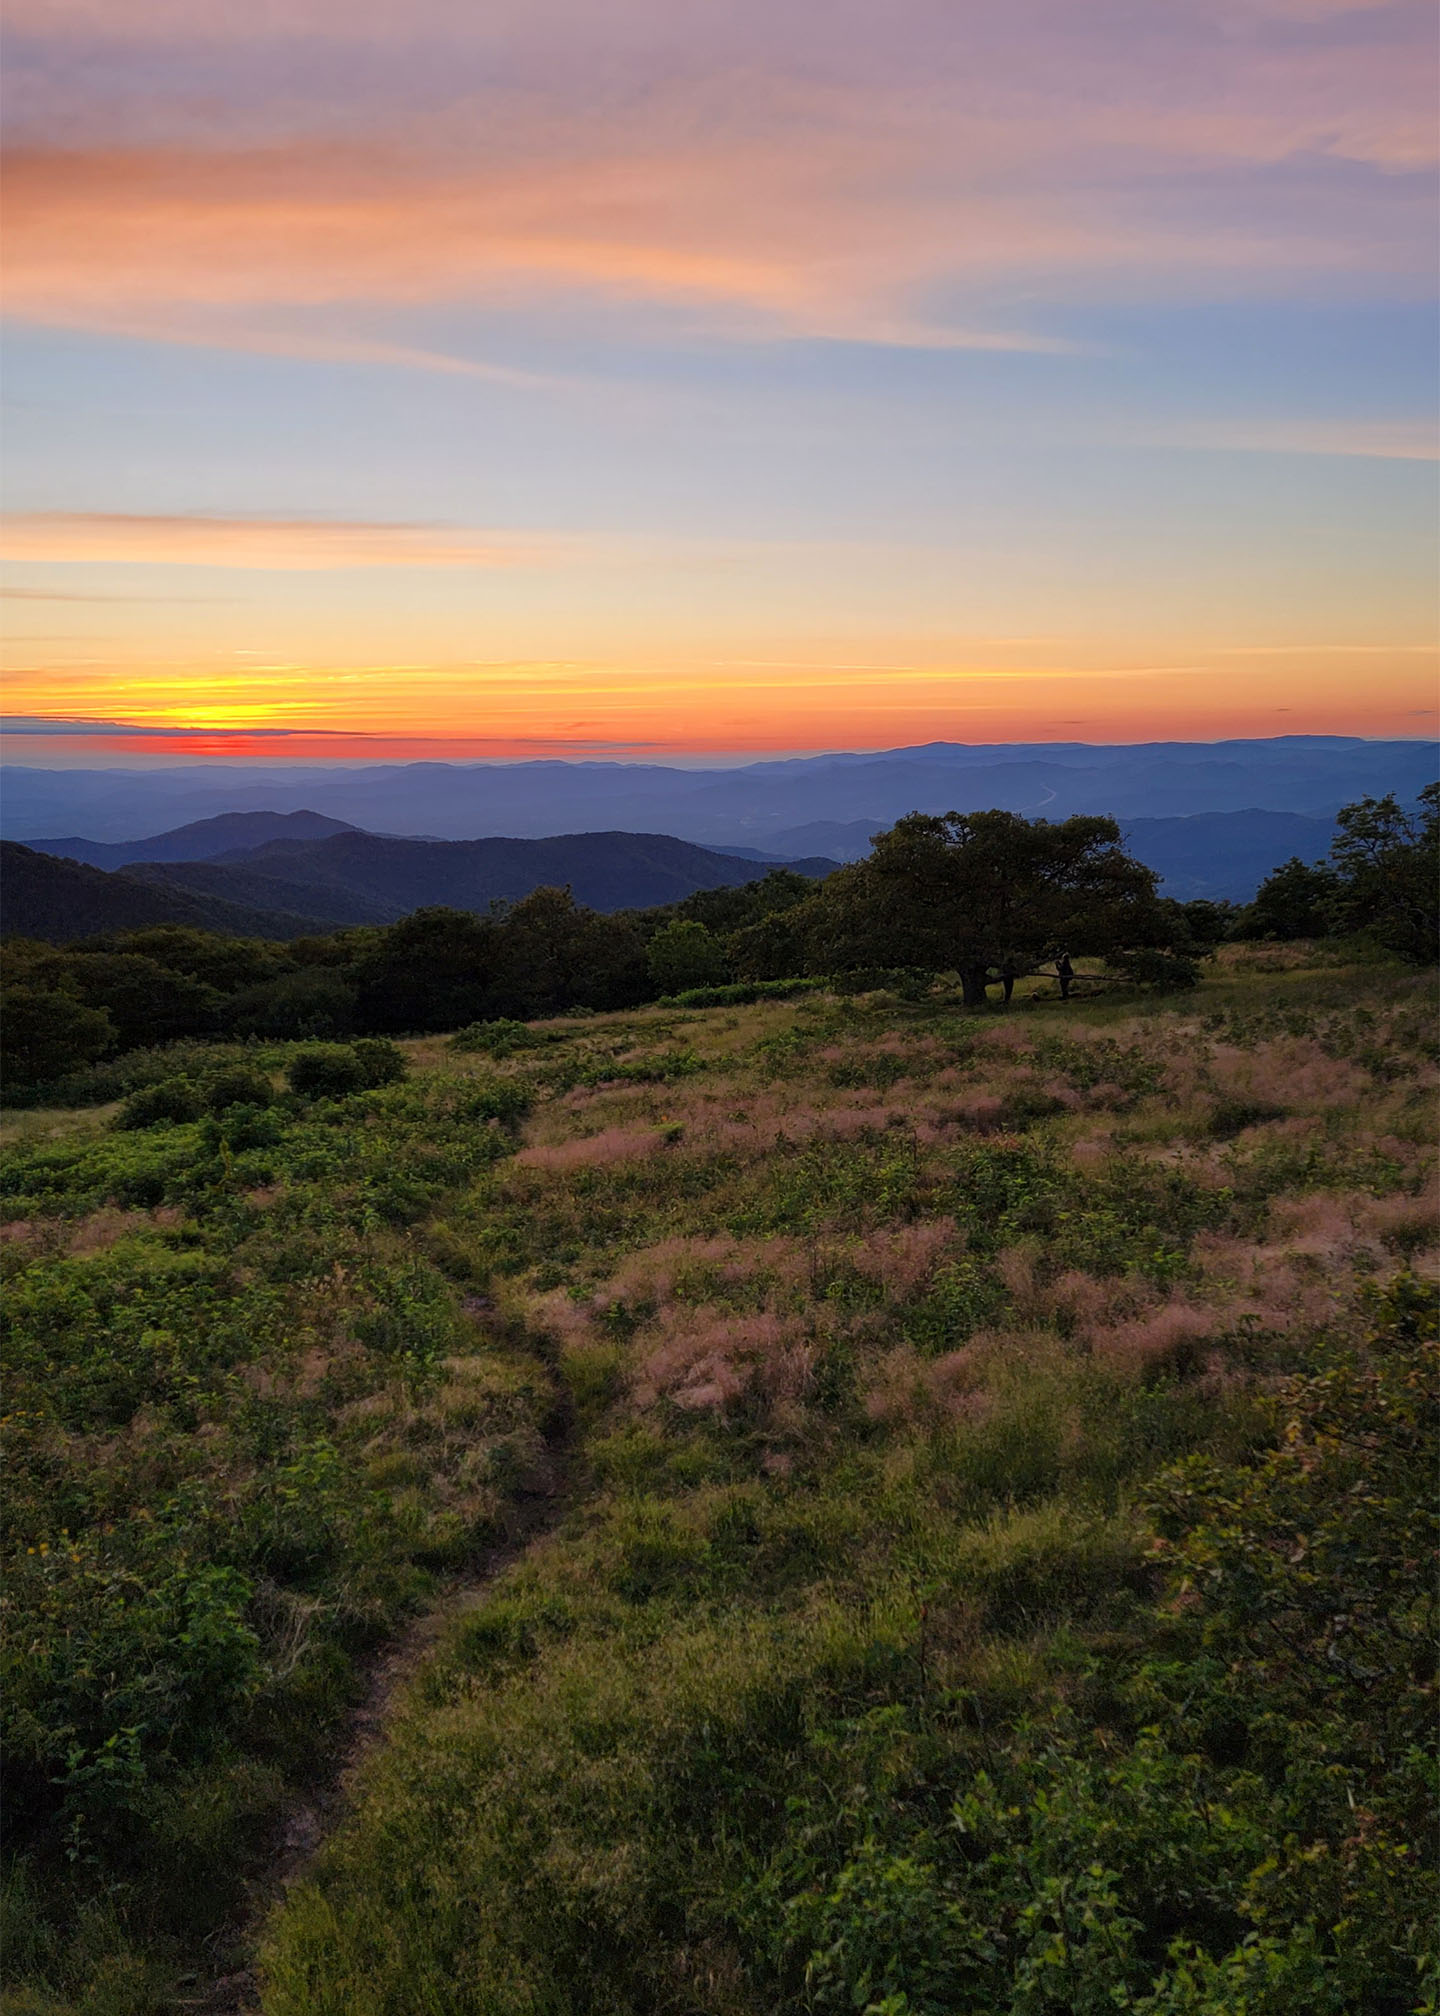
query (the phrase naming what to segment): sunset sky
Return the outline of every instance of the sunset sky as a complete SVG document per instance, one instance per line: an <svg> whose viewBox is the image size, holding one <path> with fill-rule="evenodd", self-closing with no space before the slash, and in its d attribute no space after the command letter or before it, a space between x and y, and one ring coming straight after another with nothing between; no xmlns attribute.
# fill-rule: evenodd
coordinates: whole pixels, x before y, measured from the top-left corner
<svg viewBox="0 0 1440 2016"><path fill-rule="evenodd" d="M1349 0L146 0L11 0L6 50L4 575L10 760L33 763L239 756L737 755L920 742L1433 731L1436 693L1435 9Z"/></svg>

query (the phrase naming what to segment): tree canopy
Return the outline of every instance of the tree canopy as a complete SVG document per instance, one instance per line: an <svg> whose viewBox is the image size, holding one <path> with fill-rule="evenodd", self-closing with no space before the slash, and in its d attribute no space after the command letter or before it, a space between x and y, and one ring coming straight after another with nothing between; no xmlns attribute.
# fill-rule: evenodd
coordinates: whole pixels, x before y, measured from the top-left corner
<svg viewBox="0 0 1440 2016"><path fill-rule="evenodd" d="M1246 937L1287 939L1326 936L1335 932L1361 935L1385 950L1417 964L1432 962L1440 949L1440 785L1426 786L1414 808L1403 808L1393 794L1365 798L1340 810L1328 862L1307 864L1294 856L1263 881L1240 926Z"/></svg>
<svg viewBox="0 0 1440 2016"><path fill-rule="evenodd" d="M987 981L1005 971L1024 972L1063 952L1102 957L1121 964L1141 951L1184 951L1191 939L1182 908L1157 898L1155 873L1123 852L1118 825L1108 817L1076 816L1061 822L1030 820L1006 810L938 815L912 814L876 838L871 856L831 877L812 901L811 956L818 971L904 965L959 973L966 1003L983 1003Z"/></svg>
<svg viewBox="0 0 1440 2016"><path fill-rule="evenodd" d="M1440 938L1440 785L1427 786L1414 813L1401 808L1393 794L1364 799L1341 810L1330 855L1340 881L1335 913L1342 929L1366 932L1387 950L1420 964L1435 959Z"/></svg>

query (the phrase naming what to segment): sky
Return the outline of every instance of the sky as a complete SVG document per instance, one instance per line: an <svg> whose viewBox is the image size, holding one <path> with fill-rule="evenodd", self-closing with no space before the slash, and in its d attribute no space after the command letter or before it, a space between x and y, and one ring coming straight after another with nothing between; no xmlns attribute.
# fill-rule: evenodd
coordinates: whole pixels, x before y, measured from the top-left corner
<svg viewBox="0 0 1440 2016"><path fill-rule="evenodd" d="M950 739L1123 741L1296 733L1425 736L1437 727L1436 11L1399 0L366 0L10 0L5 44L3 565L8 756L23 763L433 756L733 757Z"/></svg>

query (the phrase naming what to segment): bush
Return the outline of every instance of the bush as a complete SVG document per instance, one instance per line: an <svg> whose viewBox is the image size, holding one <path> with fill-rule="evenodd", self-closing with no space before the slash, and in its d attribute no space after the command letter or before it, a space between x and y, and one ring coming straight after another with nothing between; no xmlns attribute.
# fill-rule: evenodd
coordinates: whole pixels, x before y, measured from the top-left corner
<svg viewBox="0 0 1440 2016"><path fill-rule="evenodd" d="M242 1066L222 1072L210 1081L204 1092L205 1104L209 1111L217 1114L233 1106L266 1107L274 1097L271 1081L262 1073Z"/></svg>
<svg viewBox="0 0 1440 2016"><path fill-rule="evenodd" d="M1333 870L1323 864L1306 865L1299 857L1292 857L1264 879L1251 903L1242 911L1238 936L1251 940L1292 940L1323 937L1331 930L1332 912L1338 890L1338 879Z"/></svg>
<svg viewBox="0 0 1440 2016"><path fill-rule="evenodd" d="M1180 953L1153 948L1140 948L1127 955L1123 962L1127 976L1139 985L1163 993L1186 990L1195 986L1199 978L1199 969L1194 960Z"/></svg>
<svg viewBox="0 0 1440 2016"><path fill-rule="evenodd" d="M183 1123L197 1120L208 1102L206 1093L190 1079L176 1078L136 1090L125 1102L115 1124L120 1129L143 1129L162 1123Z"/></svg>
<svg viewBox="0 0 1440 2016"><path fill-rule="evenodd" d="M290 1087L297 1095L308 1098L341 1097L361 1089L366 1083L364 1067L354 1048L344 1045L314 1045L298 1052L289 1064L288 1075Z"/></svg>
<svg viewBox="0 0 1440 2016"><path fill-rule="evenodd" d="M351 1047L362 1074L362 1083L367 1089L402 1081L407 1073L406 1059L396 1044L385 1038L364 1038L356 1041Z"/></svg>
<svg viewBox="0 0 1440 2016"><path fill-rule="evenodd" d="M735 982L721 985L688 987L675 994L662 997L659 1005L692 1008L746 1005L769 999L783 999L829 987L831 983L827 978L798 978Z"/></svg>
<svg viewBox="0 0 1440 2016"><path fill-rule="evenodd" d="M472 1023L456 1032L450 1039L450 1047L459 1052L484 1054L497 1058L507 1057L519 1050L538 1046L541 1040L523 1021L502 1017L494 1020Z"/></svg>
<svg viewBox="0 0 1440 2016"><path fill-rule="evenodd" d="M899 999L912 1002L923 1000L934 986L935 974L930 969L906 966L895 967L858 967L839 975L832 984L837 992L850 996L879 991L893 992Z"/></svg>

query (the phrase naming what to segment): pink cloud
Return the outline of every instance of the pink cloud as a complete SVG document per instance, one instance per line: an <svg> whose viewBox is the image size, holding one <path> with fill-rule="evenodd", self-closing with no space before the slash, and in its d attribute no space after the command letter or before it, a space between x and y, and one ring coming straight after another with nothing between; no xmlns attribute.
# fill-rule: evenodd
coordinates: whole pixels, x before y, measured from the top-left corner
<svg viewBox="0 0 1440 2016"><path fill-rule="evenodd" d="M15 156L7 174L7 298L11 314L34 320L281 348L306 343L434 369L489 369L433 350L313 326L328 309L557 300L580 294L675 305L711 329L937 347L1064 348L990 305L997 293L1072 293L1103 274L1162 290L1175 274L1221 274L1239 290L1270 291L1315 273L1429 277L1428 195L1404 181L1436 154L1424 30L1397 26L1393 9L1340 12L1327 0L1245 0L1167 7L1138 29L1129 10L977 6L959 16L931 0L905 0L883 21L826 15L752 5L674 10L649 0L596 12L555 3L475 9L447 0L357 9L317 0L266 13L225 0L17 0L12 9ZM328 50L309 91L295 48L318 37Z"/></svg>

